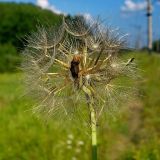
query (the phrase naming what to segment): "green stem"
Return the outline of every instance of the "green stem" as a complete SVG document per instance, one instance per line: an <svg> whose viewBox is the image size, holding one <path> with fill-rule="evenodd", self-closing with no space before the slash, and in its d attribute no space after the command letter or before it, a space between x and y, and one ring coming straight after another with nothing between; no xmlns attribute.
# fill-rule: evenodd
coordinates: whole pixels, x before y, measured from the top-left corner
<svg viewBox="0 0 160 160"><path fill-rule="evenodd" d="M86 94L86 99L87 99L90 112L91 127L91 131L92 145L92 160L97 160L97 135L96 128L97 130L96 126L97 128L96 114L94 106L94 102L93 102L94 100L93 95L90 89L83 85L83 89Z"/></svg>
<svg viewBox="0 0 160 160"><path fill-rule="evenodd" d="M96 117L95 110L92 103L89 104L90 110L91 123L91 127L92 141L92 160L97 160L97 139L96 126L97 126L96 123Z"/></svg>

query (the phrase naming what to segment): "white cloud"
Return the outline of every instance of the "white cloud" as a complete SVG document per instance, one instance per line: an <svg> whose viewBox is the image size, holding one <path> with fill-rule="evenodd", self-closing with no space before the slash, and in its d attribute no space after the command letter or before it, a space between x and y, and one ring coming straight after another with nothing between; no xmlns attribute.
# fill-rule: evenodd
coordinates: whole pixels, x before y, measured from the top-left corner
<svg viewBox="0 0 160 160"><path fill-rule="evenodd" d="M37 0L36 4L38 4L36 5L41 7L41 8L50 10L54 12L54 13L61 14L66 14L64 13L58 9L53 5L49 3L49 0Z"/></svg>
<svg viewBox="0 0 160 160"><path fill-rule="evenodd" d="M144 10L147 6L147 2L145 1L139 2L135 2L132 0L125 0L124 4L121 8L122 11L139 11Z"/></svg>
<svg viewBox="0 0 160 160"><path fill-rule="evenodd" d="M93 20L93 18L90 13L84 13L83 16L84 17L86 21L92 22Z"/></svg>
<svg viewBox="0 0 160 160"><path fill-rule="evenodd" d="M76 16L80 16L84 17L85 20L90 23L94 21L94 20L91 14L89 13L78 13L74 15Z"/></svg>

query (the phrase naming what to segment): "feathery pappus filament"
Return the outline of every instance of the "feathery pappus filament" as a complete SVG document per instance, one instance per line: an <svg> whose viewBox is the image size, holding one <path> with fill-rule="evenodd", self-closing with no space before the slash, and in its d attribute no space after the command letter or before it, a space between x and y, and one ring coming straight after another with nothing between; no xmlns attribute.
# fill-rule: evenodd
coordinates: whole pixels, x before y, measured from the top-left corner
<svg viewBox="0 0 160 160"><path fill-rule="evenodd" d="M36 98L36 105L33 112L44 114L48 117L63 115L63 116L74 117L74 114L81 115L80 117L86 121L88 121L87 108L80 107L81 104L86 103L86 92L90 92L93 96L95 105L96 117L99 117L107 109L109 105L114 106L119 102L119 98L126 97L126 86L120 85L114 82L123 77L128 78L134 78L136 73L136 67L134 62L134 58L124 61L119 59L118 54L121 49L125 49L125 39L121 38L121 37L117 30L113 31L113 29L105 27L105 26L97 21L91 23L86 21L83 17L78 17L75 19L64 19L60 27L48 29L41 28L35 33L29 37L27 46L23 53L24 59L22 66L26 76L26 83L28 91ZM124 91L125 96L122 96Z"/></svg>

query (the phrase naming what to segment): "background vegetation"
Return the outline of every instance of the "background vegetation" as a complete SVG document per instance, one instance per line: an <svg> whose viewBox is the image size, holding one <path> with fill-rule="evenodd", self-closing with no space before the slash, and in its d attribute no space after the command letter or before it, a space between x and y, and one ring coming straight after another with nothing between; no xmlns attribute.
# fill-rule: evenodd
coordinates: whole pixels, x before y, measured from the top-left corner
<svg viewBox="0 0 160 160"><path fill-rule="evenodd" d="M78 128L71 122L66 123L62 126L55 120L46 123L36 118L36 116L31 114L32 100L24 96L24 87L22 83L23 73L16 72L21 60L19 52L24 49L24 41L22 40L26 35L35 30L37 24L46 25L51 25L59 24L61 20L61 16L58 16L49 11L41 9L30 4L0 3L0 15L1 19L0 28L0 73L0 87L0 160L82 160L86 160L90 159L90 140L88 135L82 129ZM120 111L115 114L109 116L103 126L99 127L98 137L99 149L98 153L101 160L160 160L160 115L160 98L159 93L160 87L160 55L156 54L149 55L145 52L133 53L132 52L124 55L125 58L129 56L134 57L138 62L139 68L142 69L142 80L137 83L139 90L141 96L129 103L125 104Z"/></svg>
<svg viewBox="0 0 160 160"><path fill-rule="evenodd" d="M39 160L71 160L75 157L79 160L86 160L90 159L89 155L90 151L90 139L86 132L79 128L79 129L70 121L68 125L66 120L64 126L60 125L60 123L55 120L51 121L47 124L36 118L36 116L31 114L31 110L32 100L23 96L24 91L24 87L21 83L22 73L18 73L10 74L6 73L4 74L0 74L0 146L0 160L28 160L32 159ZM143 71L143 79L136 85L141 86L139 91L144 94L135 101L125 104L119 112L120 114L109 116L104 124L98 128L99 130L98 134L99 142L99 151L98 153L102 160L160 160L160 126L159 128L160 119L159 115L160 111L160 102L158 86L160 86L160 57L157 55L150 56L145 53L130 53L131 55L126 56L134 56L139 62L139 66ZM149 65L151 61L153 65ZM61 122L64 122L63 118ZM81 144L82 141L85 144Z"/></svg>
<svg viewBox="0 0 160 160"><path fill-rule="evenodd" d="M62 18L62 16L54 14L53 12L47 10L43 10L39 7L37 7L31 4L26 4L6 3L0 3L0 15L1 19L0 26L0 54L3 58L0 59L0 72L2 72L9 71L7 72L15 71L17 70L17 66L20 62L20 53L23 49L26 42L24 38L32 32L37 30L37 26L44 26L57 25L61 22Z"/></svg>

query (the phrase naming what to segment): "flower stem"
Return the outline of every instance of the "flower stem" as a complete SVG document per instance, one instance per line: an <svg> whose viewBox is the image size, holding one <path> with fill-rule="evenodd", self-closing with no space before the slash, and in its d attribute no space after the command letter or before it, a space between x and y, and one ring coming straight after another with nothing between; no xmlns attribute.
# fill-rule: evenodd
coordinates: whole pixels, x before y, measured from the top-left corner
<svg viewBox="0 0 160 160"><path fill-rule="evenodd" d="M88 105L90 112L91 129L91 133L92 145L92 160L97 160L97 127L96 114L94 106L94 98L92 93L90 89L83 85L83 87L82 87L84 92L86 93L86 97L88 104Z"/></svg>
<svg viewBox="0 0 160 160"><path fill-rule="evenodd" d="M91 134L92 138L91 136L92 140L92 160L97 160L97 139L96 126L97 128L96 121L96 117L95 110L92 103L89 103L90 112L91 124L91 132L92 136Z"/></svg>

